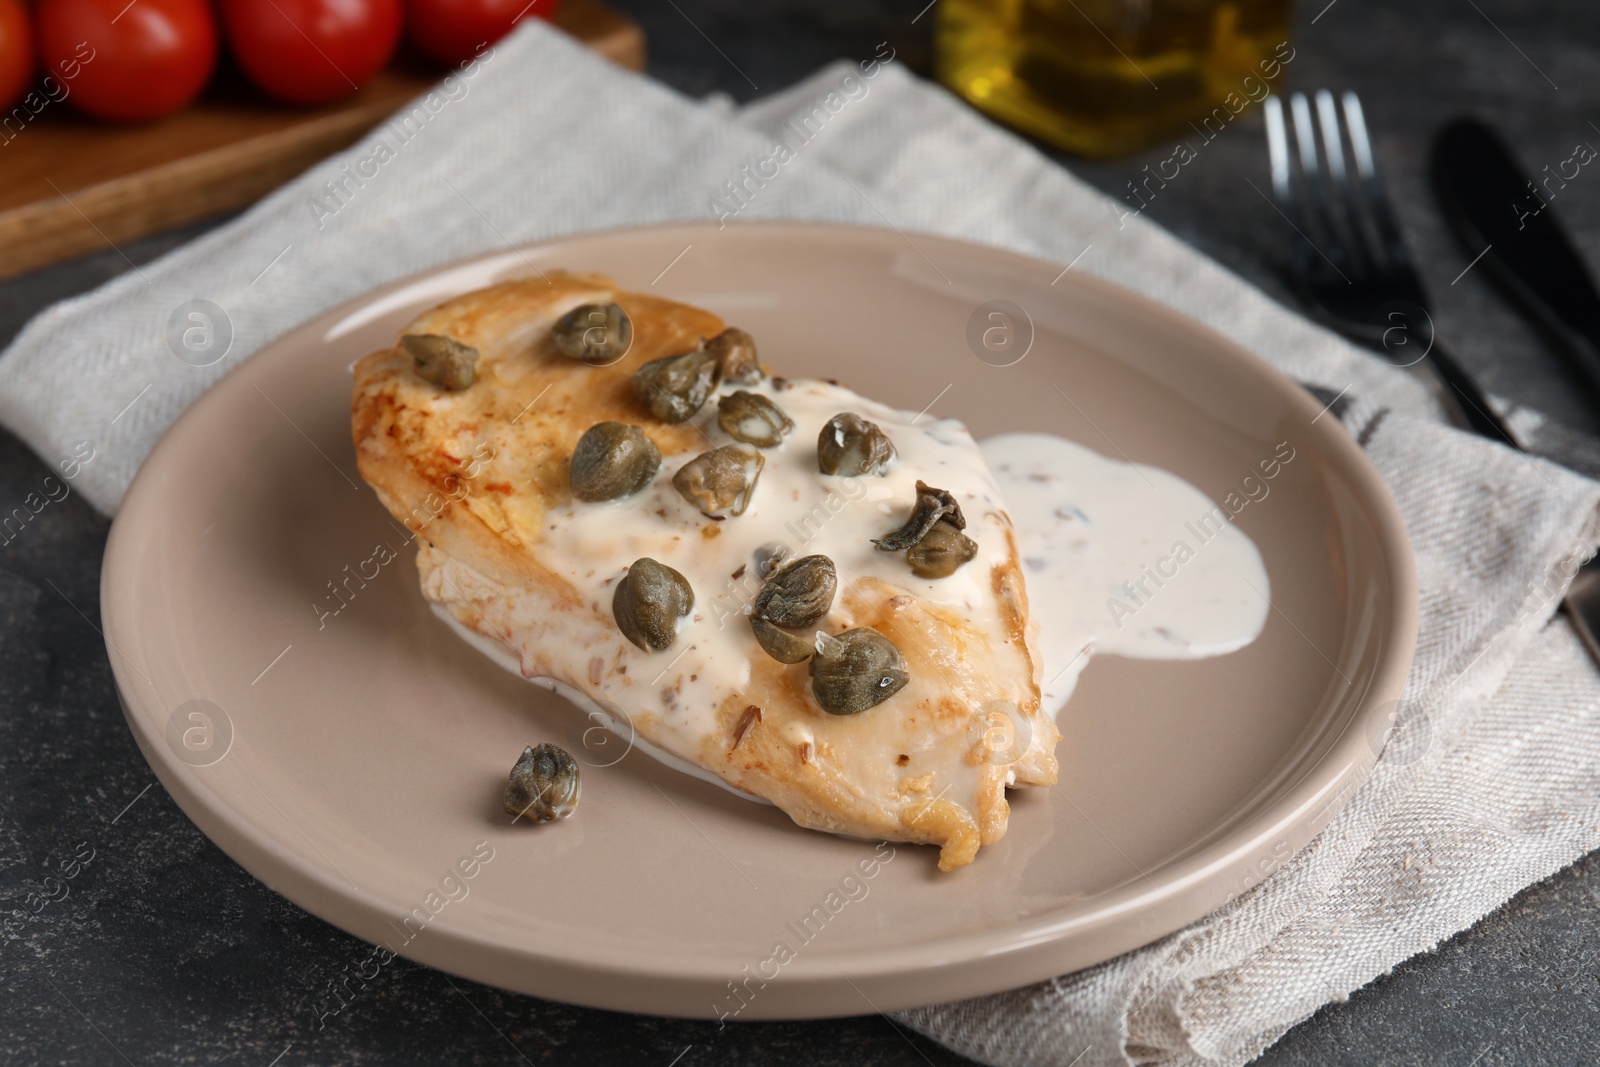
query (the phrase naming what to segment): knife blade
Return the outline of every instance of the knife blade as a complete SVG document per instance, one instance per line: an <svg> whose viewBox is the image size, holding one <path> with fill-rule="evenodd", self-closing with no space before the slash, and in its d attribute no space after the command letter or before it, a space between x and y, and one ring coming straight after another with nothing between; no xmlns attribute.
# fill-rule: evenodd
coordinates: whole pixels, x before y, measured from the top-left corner
<svg viewBox="0 0 1600 1067"><path fill-rule="evenodd" d="M1525 312L1565 342L1572 367L1600 394L1600 296L1586 265L1572 245L1550 205L1570 177L1561 164L1538 185L1523 172L1509 149L1492 129L1476 119L1454 119L1435 137L1430 160L1430 175L1441 209L1468 254L1482 262ZM1578 635L1596 662L1600 664L1600 561L1591 556L1577 569L1561 603ZM1566 161L1580 168L1600 159L1600 153L1583 142Z"/></svg>
<svg viewBox="0 0 1600 1067"><path fill-rule="evenodd" d="M1565 344L1571 367L1600 394L1600 291L1556 216L1554 205L1572 179L1580 177L1586 167L1600 163L1600 151L1581 141L1567 158L1544 168L1537 183L1525 173L1501 138L1486 123L1465 117L1448 124L1435 139L1430 162L1431 178L1443 212L1469 256L1481 257L1482 264L1522 307Z"/></svg>

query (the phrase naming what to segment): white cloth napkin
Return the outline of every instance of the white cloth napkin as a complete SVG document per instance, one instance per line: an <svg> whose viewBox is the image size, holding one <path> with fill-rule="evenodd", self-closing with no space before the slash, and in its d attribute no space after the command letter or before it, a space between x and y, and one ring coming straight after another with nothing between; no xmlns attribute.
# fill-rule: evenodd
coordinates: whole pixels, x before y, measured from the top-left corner
<svg viewBox="0 0 1600 1067"><path fill-rule="evenodd" d="M164 427L215 379L274 336L323 309L401 275L474 252L567 232L665 220L709 219L721 185L786 142L794 156L738 209L737 218L800 217L894 226L996 244L1068 262L1180 308L1338 401L1330 409L1362 442L1401 506L1416 552L1422 590L1421 639L1396 733L1372 777L1321 836L1253 890L1192 927L1094 969L1005 994L902 1013L903 1021L959 1051L990 1064L1243 1064L1308 1015L1473 922L1525 887L1600 845L1600 675L1553 611L1570 570L1562 562L1594 550L1600 484L1444 427L1417 382L1351 349L1140 217L1124 217L1108 200L935 88L904 73L885 48L741 110L691 101L597 60L554 32L532 24L439 88L405 135L392 123L298 178L239 218L159 261L43 312L0 358L0 420L49 461L68 460L83 440L96 450L72 484L108 513ZM232 342L224 359L203 368L176 359L166 340L172 310L199 298L223 308Z"/></svg>

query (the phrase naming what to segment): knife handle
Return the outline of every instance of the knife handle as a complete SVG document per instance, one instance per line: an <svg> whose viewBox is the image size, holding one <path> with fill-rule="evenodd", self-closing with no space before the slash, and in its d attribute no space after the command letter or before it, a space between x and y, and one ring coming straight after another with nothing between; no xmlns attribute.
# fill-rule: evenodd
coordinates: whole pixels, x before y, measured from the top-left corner
<svg viewBox="0 0 1600 1067"><path fill-rule="evenodd" d="M1521 448L1502 419L1497 415L1486 396L1456 359L1436 341L1424 359L1434 368L1470 430L1517 450Z"/></svg>

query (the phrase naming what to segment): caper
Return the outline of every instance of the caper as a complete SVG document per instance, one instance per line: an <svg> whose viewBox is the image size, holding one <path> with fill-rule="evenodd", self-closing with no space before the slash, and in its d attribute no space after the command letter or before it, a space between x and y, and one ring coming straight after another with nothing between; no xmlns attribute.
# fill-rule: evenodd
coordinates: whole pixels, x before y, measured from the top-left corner
<svg viewBox="0 0 1600 1067"><path fill-rule="evenodd" d="M775 660L788 664L799 663L812 656L815 651L814 645L809 641L788 632L757 616L751 616L752 631L760 647Z"/></svg>
<svg viewBox="0 0 1600 1067"><path fill-rule="evenodd" d="M761 453L747 444L723 446L703 453L680 468L673 478L673 483L683 497L707 515L716 518L741 515L747 508L765 461Z"/></svg>
<svg viewBox="0 0 1600 1067"><path fill-rule="evenodd" d="M569 466L569 478L573 493L578 499L591 502L612 500L631 495L647 486L659 469L662 455L656 445L637 427L614 421L607 421L594 425L582 435L574 449Z"/></svg>
<svg viewBox="0 0 1600 1067"><path fill-rule="evenodd" d="M907 559L914 574L920 577L934 579L947 577L976 556L978 545L947 520L940 520L914 545L907 552Z"/></svg>
<svg viewBox="0 0 1600 1067"><path fill-rule="evenodd" d="M773 571L755 598L751 620L752 630L762 649L781 663L797 663L811 656L815 650L813 644L782 629L806 627L819 622L827 613L833 601L837 586L836 568L831 559L822 555L812 555L785 564Z"/></svg>
<svg viewBox="0 0 1600 1067"><path fill-rule="evenodd" d="M717 386L717 360L702 348L682 354L660 358L646 363L632 375L631 382L635 393L656 417L668 423L680 423L689 419L702 407Z"/></svg>
<svg viewBox="0 0 1600 1067"><path fill-rule="evenodd" d="M432 334L408 334L401 337L401 344L413 359L418 376L449 391L459 391L470 387L475 380L475 369L479 354L477 350L447 336Z"/></svg>
<svg viewBox="0 0 1600 1067"><path fill-rule="evenodd" d="M552 328L553 342L562 354L593 366L605 366L619 361L630 349L633 336L632 321L618 303L610 302L582 304L560 317Z"/></svg>
<svg viewBox="0 0 1600 1067"><path fill-rule="evenodd" d="M833 561L825 555L811 555L786 564L772 574L759 591L753 605L755 616L782 627L795 628L809 626L821 620L831 607L837 588L837 573Z"/></svg>
<svg viewBox="0 0 1600 1067"><path fill-rule="evenodd" d="M873 539L873 543L881 550L903 551L918 543L941 520L951 523L958 529L965 529L965 519L954 496L947 491L931 487L919 480L916 484L917 496L911 515L902 527L882 538Z"/></svg>
<svg viewBox="0 0 1600 1067"><path fill-rule="evenodd" d="M511 771L503 797L503 809L514 816L525 818L534 823L545 823L568 817L576 810L580 795L580 766L567 751L553 744L546 743L527 747Z"/></svg>
<svg viewBox="0 0 1600 1067"><path fill-rule="evenodd" d="M748 332L730 326L705 344L705 350L716 358L719 376L722 381L738 384L753 384L761 381L764 375L759 365L754 339Z"/></svg>
<svg viewBox="0 0 1600 1067"><path fill-rule="evenodd" d="M820 646L810 665L813 694L824 711L837 715L855 714L882 703L905 686L909 680L906 661L896 646L877 631L869 628L856 628L832 638L820 638Z"/></svg>
<svg viewBox="0 0 1600 1067"><path fill-rule="evenodd" d="M881 475L896 455L892 442L878 426L851 413L842 413L833 417L820 431L818 441L818 461L821 472L825 474L846 476Z"/></svg>
<svg viewBox="0 0 1600 1067"><path fill-rule="evenodd" d="M662 652L675 642L678 620L689 614L694 604L694 593L687 579L679 572L648 557L641 557L632 564L624 578L618 583L613 599L613 613L619 629L635 645L647 652Z"/></svg>
<svg viewBox="0 0 1600 1067"><path fill-rule="evenodd" d="M776 447L795 425L787 414L767 397L743 390L738 390L718 400L718 424L722 430L737 440L765 448Z"/></svg>

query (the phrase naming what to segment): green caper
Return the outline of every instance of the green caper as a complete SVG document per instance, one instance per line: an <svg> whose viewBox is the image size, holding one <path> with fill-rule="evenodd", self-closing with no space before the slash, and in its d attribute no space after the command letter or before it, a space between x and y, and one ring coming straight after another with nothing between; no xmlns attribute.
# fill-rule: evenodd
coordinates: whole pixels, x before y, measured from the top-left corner
<svg viewBox="0 0 1600 1067"><path fill-rule="evenodd" d="M747 508L765 461L761 453L747 444L723 446L703 453L680 468L673 478L673 483L683 497L708 516L715 518L742 515Z"/></svg>
<svg viewBox="0 0 1600 1067"><path fill-rule="evenodd" d="M856 628L832 638L820 637L818 650L811 660L810 672L814 697L825 712L837 715L856 714L882 703L905 686L909 680L906 661L896 646L877 631L869 628Z"/></svg>
<svg viewBox="0 0 1600 1067"><path fill-rule="evenodd" d="M705 344L705 350L717 359L719 376L722 381L738 384L754 384L761 381L764 375L759 365L754 339L748 332L730 326Z"/></svg>
<svg viewBox="0 0 1600 1067"><path fill-rule="evenodd" d="M800 628L813 625L824 618L832 604L837 588L836 568L831 559L822 555L812 555L787 563L773 570L755 598L751 620L752 630L760 646L775 659L784 663L798 663L811 656L816 650L811 642L787 632L785 628Z"/></svg>
<svg viewBox="0 0 1600 1067"><path fill-rule="evenodd" d="M918 543L941 519L963 530L966 524L958 503L950 492L931 487L919 480L916 484L917 496L911 515L902 527L882 538L876 538L872 541L879 549L889 551L903 551Z"/></svg>
<svg viewBox="0 0 1600 1067"><path fill-rule="evenodd" d="M776 447L794 427L794 423L784 411L764 395L738 390L718 400L718 424L723 431L738 440L764 448Z"/></svg>
<svg viewBox="0 0 1600 1067"><path fill-rule="evenodd" d="M897 454L888 437L878 426L851 413L842 413L833 417L820 431L818 441L818 461L821 472L825 474L847 476L880 475Z"/></svg>
<svg viewBox="0 0 1600 1067"><path fill-rule="evenodd" d="M527 747L511 771L503 797L503 808L509 814L537 823L551 822L572 815L578 805L581 787L579 765L567 751L553 744L546 743Z"/></svg>
<svg viewBox="0 0 1600 1067"><path fill-rule="evenodd" d="M822 619L831 607L837 588L837 573L833 561L825 555L810 555L784 565L769 577L756 596L753 607L755 616L781 627L796 628L813 625Z"/></svg>
<svg viewBox="0 0 1600 1067"><path fill-rule="evenodd" d="M693 351L649 361L632 375L631 382L635 393L656 417L668 423L682 423L698 412L717 386L717 360L702 348Z"/></svg>
<svg viewBox="0 0 1600 1067"><path fill-rule="evenodd" d="M584 433L574 448L569 467L569 477L573 493L578 499L591 502L612 500L631 495L647 486L659 469L661 458L660 450L639 428L614 421L607 421L595 425Z"/></svg>
<svg viewBox="0 0 1600 1067"><path fill-rule="evenodd" d="M633 336L631 320L618 303L585 303L560 317L552 328L552 336L557 349L564 355L593 366L605 366L619 361L630 349Z"/></svg>
<svg viewBox="0 0 1600 1067"><path fill-rule="evenodd" d="M947 577L976 556L978 545L947 520L940 520L934 524L924 536L907 551L907 559L914 574L924 578L935 579Z"/></svg>
<svg viewBox="0 0 1600 1067"><path fill-rule="evenodd" d="M617 586L613 600L613 614L619 628L632 643L647 652L662 652L675 642L678 621L693 609L694 593L687 579L679 572L648 557L642 557L634 562Z"/></svg>
<svg viewBox="0 0 1600 1067"><path fill-rule="evenodd" d="M412 356L418 376L449 391L459 391L470 387L475 380L475 369L479 354L477 350L446 336L433 334L408 334L401 337L401 345Z"/></svg>
<svg viewBox="0 0 1600 1067"><path fill-rule="evenodd" d="M789 664L801 662L813 655L815 648L811 642L790 633L757 616L751 616L752 630L760 647L778 662Z"/></svg>

